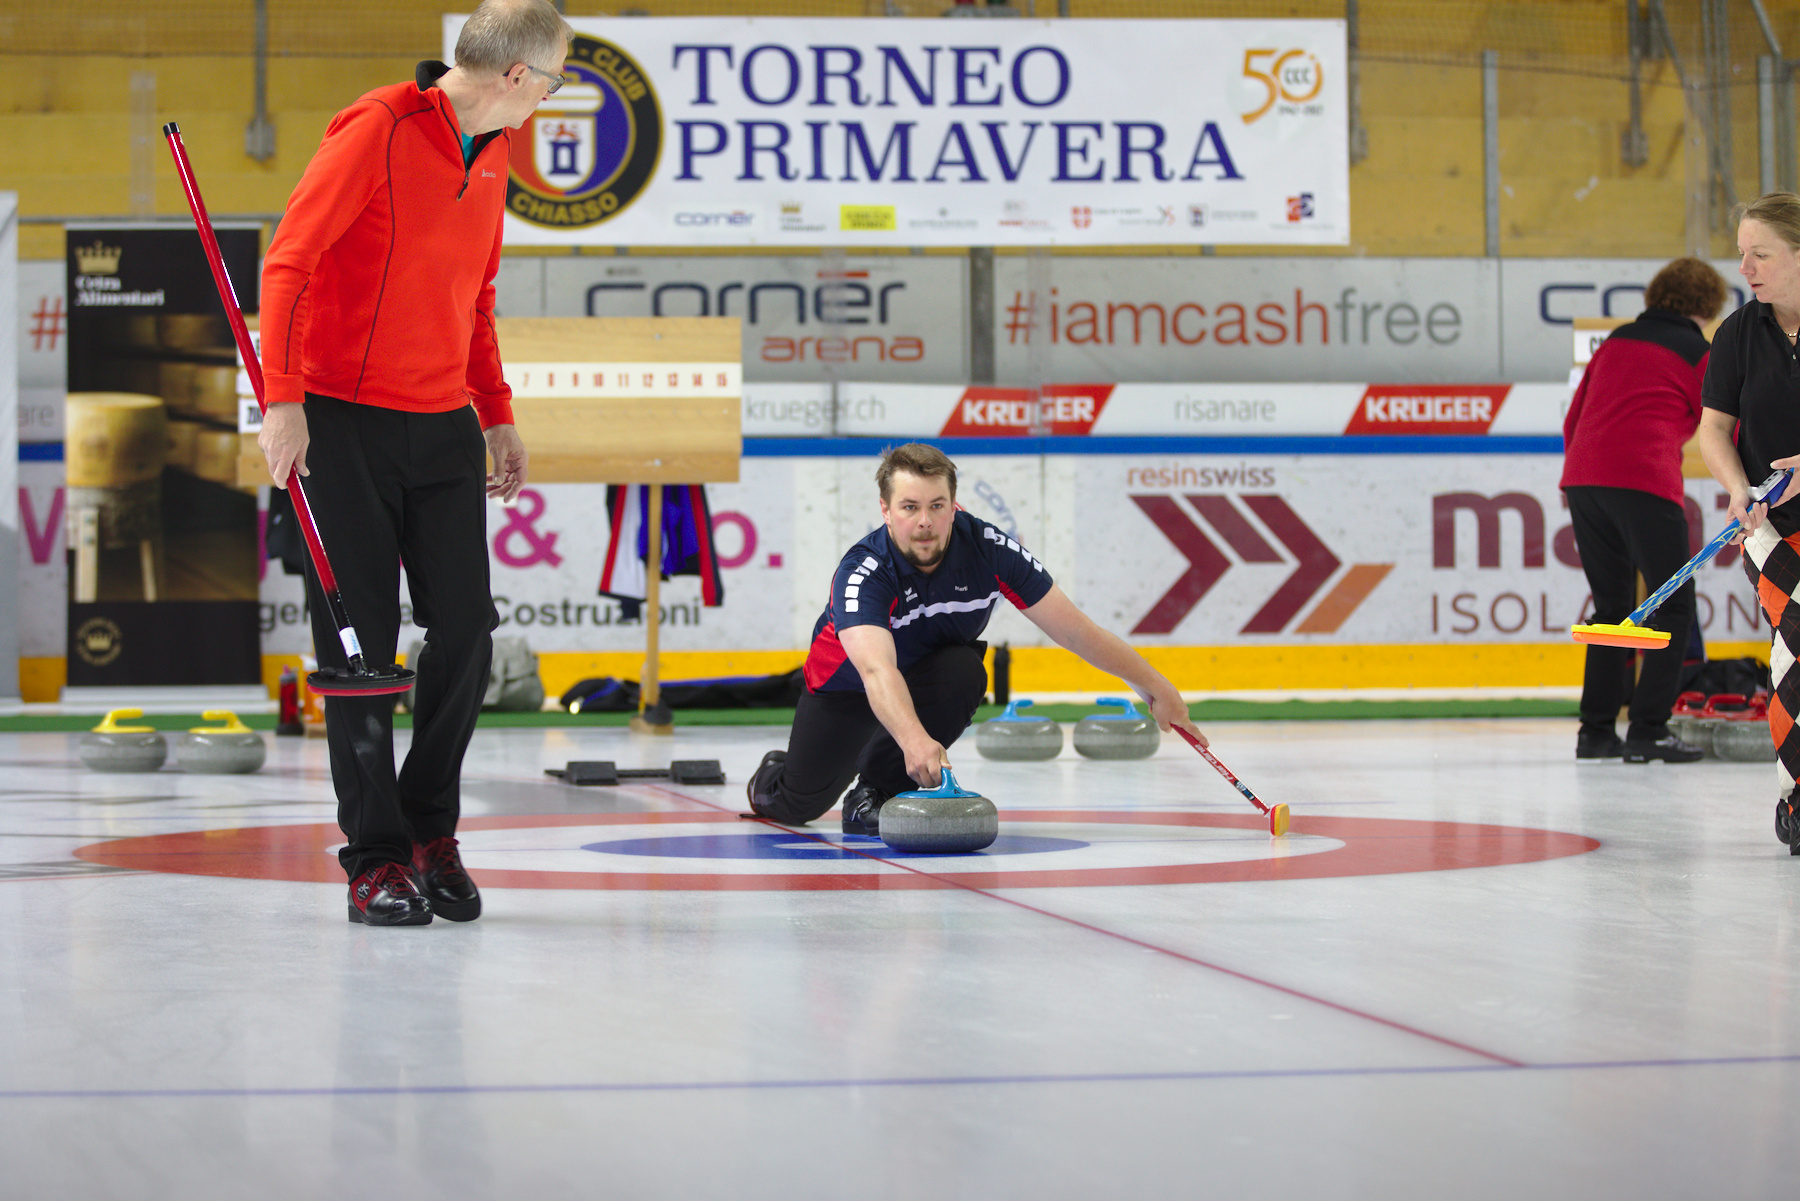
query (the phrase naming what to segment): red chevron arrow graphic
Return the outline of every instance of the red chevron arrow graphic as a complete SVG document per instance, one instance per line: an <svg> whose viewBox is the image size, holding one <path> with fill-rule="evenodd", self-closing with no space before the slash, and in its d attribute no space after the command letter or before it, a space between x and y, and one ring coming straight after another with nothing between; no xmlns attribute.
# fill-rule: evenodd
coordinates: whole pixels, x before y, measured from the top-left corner
<svg viewBox="0 0 1800 1201"><path fill-rule="evenodd" d="M1226 541L1231 550L1246 564L1277 563L1282 561L1280 553L1265 540L1231 503L1225 495L1189 495L1185 496L1196 510Z"/></svg>
<svg viewBox="0 0 1800 1201"><path fill-rule="evenodd" d="M1189 562L1189 568L1159 600L1131 632L1135 634L1169 634L1230 568L1231 563L1177 505L1172 497L1165 495L1132 495L1131 499Z"/></svg>
<svg viewBox="0 0 1800 1201"><path fill-rule="evenodd" d="M1282 499L1275 495L1243 495L1243 502L1298 560L1298 567L1242 629L1241 633L1279 633L1326 583L1342 563Z"/></svg>

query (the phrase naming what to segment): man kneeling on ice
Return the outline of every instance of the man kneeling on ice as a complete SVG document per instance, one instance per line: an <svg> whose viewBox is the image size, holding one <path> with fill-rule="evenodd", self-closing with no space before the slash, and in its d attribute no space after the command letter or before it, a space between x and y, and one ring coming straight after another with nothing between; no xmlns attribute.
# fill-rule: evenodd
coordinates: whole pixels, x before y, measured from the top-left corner
<svg viewBox="0 0 1800 1201"><path fill-rule="evenodd" d="M844 833L878 835L880 805L899 791L938 786L946 749L964 732L987 690L982 633L1002 596L1055 641L1095 667L1123 679L1145 697L1162 731L1177 723L1199 736L1176 687L1124 641L1095 624L1070 601L1035 556L994 526L956 507L956 465L937 448L915 442L885 452L876 475L884 524L851 547L835 571L829 605L817 621L804 669L806 690L798 703L787 751L768 751L746 788L752 810L782 824L804 824L824 814L856 779L842 806Z"/></svg>

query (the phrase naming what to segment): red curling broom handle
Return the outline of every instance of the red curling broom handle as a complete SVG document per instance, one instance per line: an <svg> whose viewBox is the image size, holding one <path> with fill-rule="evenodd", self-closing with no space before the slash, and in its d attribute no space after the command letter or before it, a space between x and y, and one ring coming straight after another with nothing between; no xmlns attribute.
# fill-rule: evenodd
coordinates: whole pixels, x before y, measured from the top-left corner
<svg viewBox="0 0 1800 1201"><path fill-rule="evenodd" d="M1177 724L1172 724L1172 728L1195 749L1228 781L1261 812L1268 814L1271 810L1192 734L1185 728Z"/></svg>
<svg viewBox="0 0 1800 1201"><path fill-rule="evenodd" d="M260 409L266 413L265 387L262 370L204 203L196 181L177 125L172 122L164 125L164 131L230 326ZM320 539L300 482L291 469L287 483L301 528L323 588L328 593L338 592L337 583Z"/></svg>
<svg viewBox="0 0 1800 1201"><path fill-rule="evenodd" d="M176 123L165 124L164 131L231 329L261 410L266 413L265 385L259 359L252 343ZM359 676L368 674L360 645L342 601L342 595L314 522L299 475L290 468L286 484L327 604L328 612L338 629L350 672Z"/></svg>

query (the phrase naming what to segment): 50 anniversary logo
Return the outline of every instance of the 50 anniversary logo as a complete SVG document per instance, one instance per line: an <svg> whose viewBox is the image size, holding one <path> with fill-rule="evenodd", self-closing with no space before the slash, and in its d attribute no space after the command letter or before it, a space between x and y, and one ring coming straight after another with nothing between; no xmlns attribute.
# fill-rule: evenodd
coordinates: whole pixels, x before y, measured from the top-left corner
<svg viewBox="0 0 1800 1201"><path fill-rule="evenodd" d="M549 96L513 138L506 209L518 218L546 228L580 228L599 224L625 210L642 192L654 174L662 145L662 112L653 88L639 64L614 44L585 34L576 34L563 70L570 80L556 95Z"/></svg>

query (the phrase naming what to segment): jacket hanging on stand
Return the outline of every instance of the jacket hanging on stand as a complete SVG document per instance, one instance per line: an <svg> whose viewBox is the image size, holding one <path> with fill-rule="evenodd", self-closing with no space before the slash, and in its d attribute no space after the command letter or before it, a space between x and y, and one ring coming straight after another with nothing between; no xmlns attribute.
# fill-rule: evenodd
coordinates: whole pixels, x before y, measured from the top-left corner
<svg viewBox="0 0 1800 1201"><path fill-rule="evenodd" d="M608 542L597 594L620 601L622 620L638 621L647 589L649 486L610 485L607 489ZM662 579L677 575L699 576L702 604L712 608L723 604L723 587L715 551L710 510L703 485L663 485L662 518Z"/></svg>

